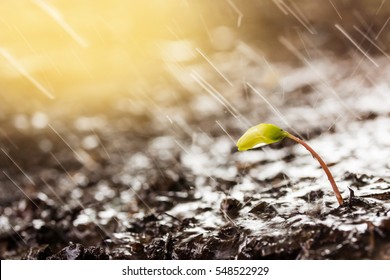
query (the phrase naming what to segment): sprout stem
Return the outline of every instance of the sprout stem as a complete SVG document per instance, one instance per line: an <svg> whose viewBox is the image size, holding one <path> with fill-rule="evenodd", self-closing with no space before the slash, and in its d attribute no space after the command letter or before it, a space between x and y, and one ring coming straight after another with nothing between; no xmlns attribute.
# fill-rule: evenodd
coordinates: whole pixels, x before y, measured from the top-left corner
<svg viewBox="0 0 390 280"><path fill-rule="evenodd" d="M287 137L297 142L302 145L311 153L313 157L317 159L322 168L325 172L334 192L335 195L340 205L344 204L343 203L343 199L336 184L335 180L326 164L322 159L309 145L299 138L287 132L286 133L286 137Z"/></svg>

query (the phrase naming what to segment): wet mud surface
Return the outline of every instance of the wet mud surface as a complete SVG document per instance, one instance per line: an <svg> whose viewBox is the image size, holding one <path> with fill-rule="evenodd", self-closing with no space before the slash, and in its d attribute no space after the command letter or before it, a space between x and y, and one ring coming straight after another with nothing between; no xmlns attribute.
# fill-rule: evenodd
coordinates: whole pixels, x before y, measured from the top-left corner
<svg viewBox="0 0 390 280"><path fill-rule="evenodd" d="M276 65L272 71L244 57L241 61L247 83L242 84L243 74L227 64L223 69L235 86L228 85L207 65L199 66L199 73L182 90L185 94L173 94L163 85L153 90L161 92L146 99L132 97L109 103L104 113L83 111L65 120L57 116L55 111L46 113L3 115L1 122L0 185L0 259L390 259L390 175L389 76L390 71L386 58L376 57L382 68L380 72L368 62L364 62L354 76L349 75L359 61L352 60L314 60L311 65L290 66ZM339 206L323 171L306 150L289 140L247 152L237 152L234 142L250 126L261 122L274 123L304 138L328 163L344 199L344 204ZM259 77L274 76L274 84L262 83ZM213 90L201 76L213 81ZM241 54L232 52L232 59ZM217 92L223 93L224 101Z"/></svg>

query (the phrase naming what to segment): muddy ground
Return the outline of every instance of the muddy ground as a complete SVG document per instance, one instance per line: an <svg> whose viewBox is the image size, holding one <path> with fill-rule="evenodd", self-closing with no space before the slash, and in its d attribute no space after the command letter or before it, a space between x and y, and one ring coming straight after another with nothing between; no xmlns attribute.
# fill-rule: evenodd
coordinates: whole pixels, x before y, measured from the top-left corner
<svg viewBox="0 0 390 280"><path fill-rule="evenodd" d="M359 61L350 60L317 60L308 65L274 67L271 74L248 61L247 83L233 87L219 80L219 91L224 93L227 102L221 102L198 86L195 93L165 97L163 106L160 96L130 100L126 109L117 101L110 103L106 112L85 112L65 121L59 118L52 121L44 113L18 114L2 119L1 151L0 242L0 258L5 259L365 259L390 259L389 120L389 104L388 63L384 57L375 57L382 67L380 72L369 62L363 61L364 67L351 78L350 73ZM307 151L288 140L252 151L238 153L233 142L255 121L275 123L307 139L328 164L336 179L345 201L343 205L339 206L324 173ZM275 84L268 85L257 82L260 75L275 75ZM205 77L220 78L204 65L200 69ZM234 80L237 71L226 72Z"/></svg>
<svg viewBox="0 0 390 280"><path fill-rule="evenodd" d="M390 82L390 66L387 54L380 51L366 40L359 40L365 51L358 50L333 24L338 17L330 5L326 13L334 15L328 25L314 24L320 16L308 14L310 19L325 38L317 36L315 41L295 36L293 40L281 32L292 23L301 25L291 16L279 30L267 29L274 40L265 52L258 48L257 35L249 32L258 22L246 27L251 40L238 39L227 49L207 52L211 64L198 52L198 60L192 62L160 61L165 75L140 80L126 93L115 93L115 98L103 96L79 100L77 96L64 98L59 102L37 104L34 111L25 110L30 104L24 96L13 108L5 91L1 90L0 117L0 259L390 259ZM290 140L245 152L237 152L235 141L251 126L262 122L273 123L306 140L328 163L344 199L344 204L339 206L324 172L306 150ZM373 21L372 30L379 31L388 16ZM278 21L286 16L272 3ZM351 7L338 5L344 16ZM354 30L352 20L347 31ZM353 20L359 19L359 13L354 13Z"/></svg>

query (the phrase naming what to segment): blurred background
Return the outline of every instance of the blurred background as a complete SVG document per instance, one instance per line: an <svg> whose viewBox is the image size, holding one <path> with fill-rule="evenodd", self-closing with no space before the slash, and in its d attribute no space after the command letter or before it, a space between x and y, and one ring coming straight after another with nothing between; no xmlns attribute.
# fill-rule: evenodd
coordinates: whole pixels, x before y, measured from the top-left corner
<svg viewBox="0 0 390 280"><path fill-rule="evenodd" d="M388 26L389 4L386 0L368 0L291 1L287 0L245 1L225 0L209 1L163 0L141 1L112 1L102 0L92 1L30 0L2 1L0 12L0 83L1 113L30 112L37 110L74 113L82 111L107 109L107 104L123 98L139 98L144 94L148 96L166 95L166 85L177 90L177 94L194 90L189 66L207 62L210 56L214 56L214 67L221 68L236 60L235 66L245 71L245 60L249 57L252 63L264 64L265 59L271 63L297 59L281 42L282 37L312 59L319 55L319 49L328 55L336 53L344 56L353 55L357 48L335 27L336 23L368 53L380 53L368 40L373 40L385 52L389 42ZM271 84L277 81L271 77L264 77L258 72L258 78ZM237 88L243 87L239 81L229 81ZM245 72L241 72L240 81L245 80Z"/></svg>

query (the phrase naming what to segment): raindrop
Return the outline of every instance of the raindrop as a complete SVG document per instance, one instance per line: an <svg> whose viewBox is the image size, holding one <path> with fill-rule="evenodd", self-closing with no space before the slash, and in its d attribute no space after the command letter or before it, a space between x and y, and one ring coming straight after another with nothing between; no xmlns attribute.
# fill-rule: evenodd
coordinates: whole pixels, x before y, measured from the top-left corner
<svg viewBox="0 0 390 280"><path fill-rule="evenodd" d="M150 168L151 164L151 163L150 159L144 154L139 152L133 155L128 163L129 168L143 169Z"/></svg>
<svg viewBox="0 0 390 280"><path fill-rule="evenodd" d="M78 225L83 225L87 224L92 223L95 218L96 214L93 210L92 212L91 209L84 209L77 217L73 222L73 225L76 227L80 226Z"/></svg>
<svg viewBox="0 0 390 280"><path fill-rule="evenodd" d="M32 126L38 129L42 129L46 127L48 123L48 119L47 115L41 112L37 112L32 116L31 121Z"/></svg>
<svg viewBox="0 0 390 280"><path fill-rule="evenodd" d="M20 115L16 115L13 121L14 125L17 129L23 130L27 130L29 127L29 122L27 116L23 114L18 114Z"/></svg>
<svg viewBox="0 0 390 280"><path fill-rule="evenodd" d="M9 229L9 221L8 217L2 216L0 216L0 227L4 230Z"/></svg>
<svg viewBox="0 0 390 280"><path fill-rule="evenodd" d="M11 207L6 207L4 210L4 215L9 216L13 214L13 211ZM0 218L3 217L5 216L1 216ZM1 221L0 224L1 226Z"/></svg>
<svg viewBox="0 0 390 280"><path fill-rule="evenodd" d="M133 192L127 191L123 191L120 193L120 197L121 203L126 204L127 204L133 201L134 197Z"/></svg>
<svg viewBox="0 0 390 280"><path fill-rule="evenodd" d="M113 198L115 195L115 191L110 188L107 184L107 183L103 182L105 183L100 183L97 188L97 190L94 196L94 198L98 201L102 201L106 198Z"/></svg>
<svg viewBox="0 0 390 280"><path fill-rule="evenodd" d="M83 195L83 193L81 189L77 188L75 189L71 192L71 198L74 199L78 199L82 197Z"/></svg>
<svg viewBox="0 0 390 280"><path fill-rule="evenodd" d="M77 173L73 176L73 178L74 182L78 184L80 186L86 186L89 182L89 180L87 176L79 172Z"/></svg>
<svg viewBox="0 0 390 280"><path fill-rule="evenodd" d="M84 149L90 150L96 148L99 144L99 142L96 136L94 135L89 135L85 137L84 137L82 141L82 145Z"/></svg>
<svg viewBox="0 0 390 280"><path fill-rule="evenodd" d="M109 219L115 217L117 213L118 212L113 209L107 209L107 210L99 212L98 214L99 218L104 219Z"/></svg>
<svg viewBox="0 0 390 280"><path fill-rule="evenodd" d="M45 222L40 219L34 219L32 222L34 228L38 230L39 229L46 224L45 223Z"/></svg>
<svg viewBox="0 0 390 280"><path fill-rule="evenodd" d="M44 193L40 192L37 194L37 198L39 198L41 200L46 202L48 200L48 196Z"/></svg>
<svg viewBox="0 0 390 280"><path fill-rule="evenodd" d="M41 151L46 152L46 153L51 151L53 147L53 146L52 142L48 139L45 138L40 141L39 141L38 145L41 150Z"/></svg>

